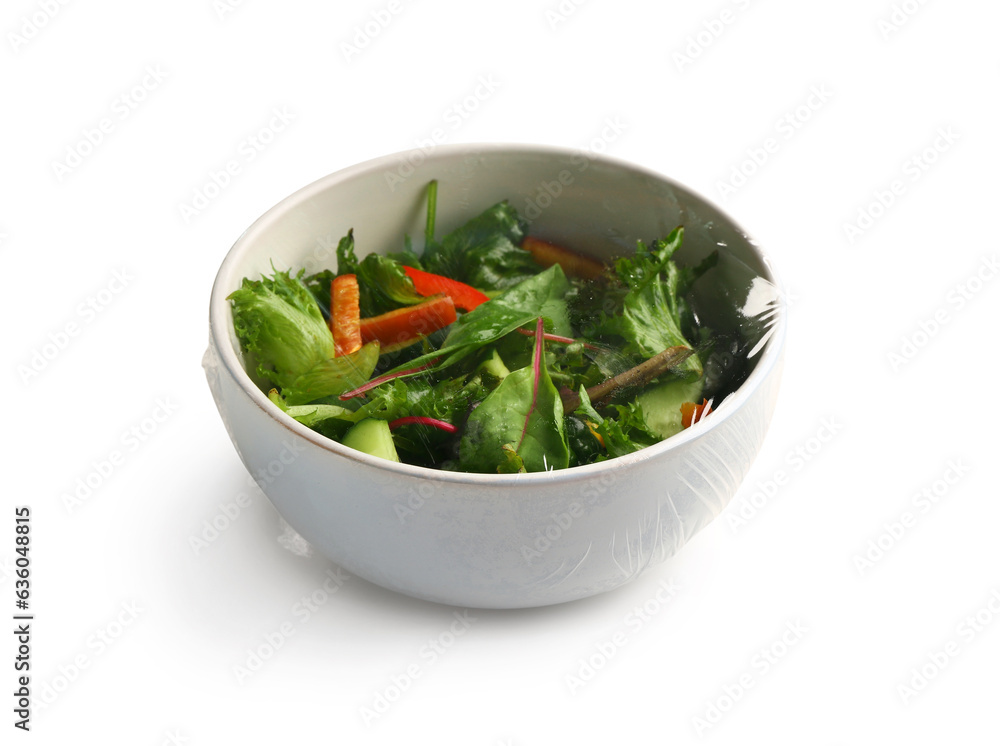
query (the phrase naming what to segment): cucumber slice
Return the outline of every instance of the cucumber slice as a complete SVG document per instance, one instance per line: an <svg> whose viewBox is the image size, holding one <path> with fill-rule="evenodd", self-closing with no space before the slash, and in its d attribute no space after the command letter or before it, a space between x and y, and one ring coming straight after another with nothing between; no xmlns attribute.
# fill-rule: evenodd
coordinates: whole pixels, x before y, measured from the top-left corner
<svg viewBox="0 0 1000 746"><path fill-rule="evenodd" d="M343 437L342 444L368 454L389 460L400 462L387 421L369 418L361 421L354 425Z"/></svg>
<svg viewBox="0 0 1000 746"><path fill-rule="evenodd" d="M661 383L640 394L636 400L641 407L647 426L650 430L664 439L683 431L680 405L686 402L700 402L703 387L702 379L688 382L679 380Z"/></svg>

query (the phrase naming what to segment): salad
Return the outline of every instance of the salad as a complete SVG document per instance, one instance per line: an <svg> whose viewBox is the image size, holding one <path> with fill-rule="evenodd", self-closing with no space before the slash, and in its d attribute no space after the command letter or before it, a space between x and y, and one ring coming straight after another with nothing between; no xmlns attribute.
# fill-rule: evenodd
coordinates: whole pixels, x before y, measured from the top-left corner
<svg viewBox="0 0 1000 746"><path fill-rule="evenodd" d="M674 263L684 235L682 226L607 265L529 234L529 225L506 200L494 205L446 236L435 237L437 183L429 183L424 244L419 254L407 235L398 253L358 255L352 230L338 242L336 268L313 273L274 270L272 276L245 280L229 297L237 336L251 371L273 403L302 424L349 447L387 459L440 469L487 473L534 472L568 468L633 453L675 434L711 413L712 404L740 384L740 365L714 365L720 346L730 353L740 343L701 324L689 290L719 259L715 252L692 268Z"/></svg>

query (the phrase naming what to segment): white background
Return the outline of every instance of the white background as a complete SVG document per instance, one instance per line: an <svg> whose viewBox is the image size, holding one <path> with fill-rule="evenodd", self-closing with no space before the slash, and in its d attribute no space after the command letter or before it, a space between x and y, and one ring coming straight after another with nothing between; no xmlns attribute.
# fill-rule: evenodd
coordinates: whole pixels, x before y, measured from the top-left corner
<svg viewBox="0 0 1000 746"><path fill-rule="evenodd" d="M630 1L466 3L449 0L347 3L188 0L169 4L10 0L1 12L0 256L3 260L4 513L0 535L0 597L5 616L15 612L14 505L31 506L32 733L14 732L13 697L6 696L2 729L25 741L62 745L85 737L112 744L359 743L551 744L556 743L996 743L1000 633L996 402L997 236L999 6L986 0L808 3L780 0L661 3ZM332 596L319 590L337 567L286 549L278 515L248 479L218 417L201 369L210 285L227 250L249 223L287 194L340 167L414 146L438 127L448 142L518 141L604 151L670 175L721 204L769 250L790 297L790 318L783 392L763 450L734 502L677 556L617 592L564 606L512 612L469 612L475 621L452 639L453 609L398 596L349 576ZM183 210L231 159L240 171L194 216ZM15 646L9 633L3 647L3 692L13 692ZM259 666L250 657L271 639L281 647ZM86 479L101 483L83 499L72 498ZM301 599L315 593L320 602L306 615Z"/></svg>

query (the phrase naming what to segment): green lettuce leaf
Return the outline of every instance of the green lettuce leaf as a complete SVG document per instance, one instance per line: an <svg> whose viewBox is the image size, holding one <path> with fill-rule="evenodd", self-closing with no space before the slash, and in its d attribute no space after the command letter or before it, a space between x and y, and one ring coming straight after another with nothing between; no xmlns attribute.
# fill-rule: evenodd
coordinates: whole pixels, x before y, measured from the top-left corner
<svg viewBox="0 0 1000 746"><path fill-rule="evenodd" d="M603 440L607 458L613 458L635 452L659 442L662 438L649 430L641 406L632 401L625 405L615 405L613 409L617 416L604 418L596 427Z"/></svg>
<svg viewBox="0 0 1000 746"><path fill-rule="evenodd" d="M379 352L379 342L370 342L351 354L321 360L281 389L282 397L289 406L311 403L319 400L337 396L362 385L370 379L378 362Z"/></svg>
<svg viewBox="0 0 1000 746"><path fill-rule="evenodd" d="M287 272L276 271L272 277L255 281L244 279L241 287L227 297L231 301L235 329L243 350L256 360L256 371L258 376L282 388L286 387L319 363L333 356L334 346L332 334L313 296L301 280L302 272L294 278Z"/></svg>
<svg viewBox="0 0 1000 746"><path fill-rule="evenodd" d="M288 406L310 403L325 397L334 396L361 385L371 377L378 359L378 343L370 343L351 355L334 357L334 344L332 334L314 297L302 281L302 271L294 278L287 272L275 271L273 277L254 281L244 279L242 286L227 297L231 302L235 328L243 351L255 361L257 375L280 388L283 401Z"/></svg>
<svg viewBox="0 0 1000 746"><path fill-rule="evenodd" d="M622 352L647 359L673 346L693 347L682 332L682 315L686 307L681 300L681 294L691 280L691 275L681 273L671 258L683 241L683 227L678 227L665 239L655 241L650 248L639 240L634 256L619 258L615 264L615 273L628 290L622 299L622 308L619 314L605 317L595 330L597 336L617 337L623 339ZM685 378L701 377L703 370L702 363L698 355L692 355L677 370Z"/></svg>
<svg viewBox="0 0 1000 746"><path fill-rule="evenodd" d="M309 404L288 407L284 407L287 413L299 422L313 430L336 440L340 440L353 424L364 418L362 414L339 406L328 404Z"/></svg>

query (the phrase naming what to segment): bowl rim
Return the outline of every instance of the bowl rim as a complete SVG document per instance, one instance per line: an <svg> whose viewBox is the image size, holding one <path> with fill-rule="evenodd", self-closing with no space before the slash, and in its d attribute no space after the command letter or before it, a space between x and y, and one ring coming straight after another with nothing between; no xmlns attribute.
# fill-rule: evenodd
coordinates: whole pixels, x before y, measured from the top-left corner
<svg viewBox="0 0 1000 746"><path fill-rule="evenodd" d="M624 159L574 148L542 144L490 142L441 144L428 153L426 149L412 148L366 160L343 168L319 178L293 192L268 209L240 234L227 253L216 275L210 297L209 319L210 347L214 348L219 361L249 400L283 428L336 456L403 477L416 477L439 483L475 486L512 486L516 484L569 483L601 476L605 473L654 460L703 437L732 417L764 382L781 360L786 332L787 318L786 294L767 253L740 224L718 205L698 192L666 175ZM500 474L448 471L387 460L352 449L305 426L281 410L252 380L242 365L230 338L231 312L227 297L244 278L234 276L244 252L265 229L285 217L292 208L337 185L361 175L398 165L399 161L420 154L424 159L422 166L436 158L484 152L500 153L506 152L567 158L584 152L589 160L611 168L623 169L658 180L714 209L742 235L765 268L761 276L776 289L776 302L768 337L757 365L741 386L724 400L726 405L714 411L712 416L658 443L633 453L600 462L544 472Z"/></svg>

